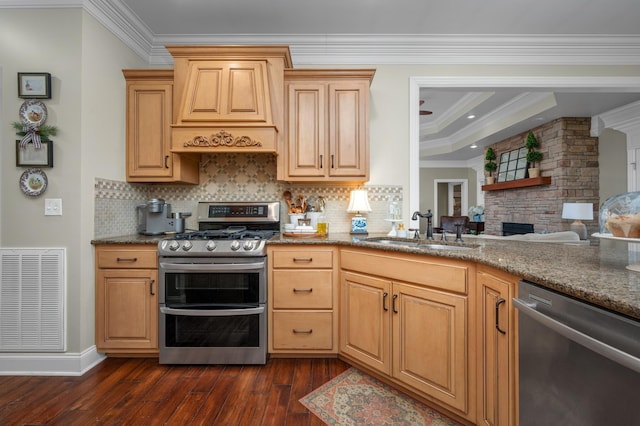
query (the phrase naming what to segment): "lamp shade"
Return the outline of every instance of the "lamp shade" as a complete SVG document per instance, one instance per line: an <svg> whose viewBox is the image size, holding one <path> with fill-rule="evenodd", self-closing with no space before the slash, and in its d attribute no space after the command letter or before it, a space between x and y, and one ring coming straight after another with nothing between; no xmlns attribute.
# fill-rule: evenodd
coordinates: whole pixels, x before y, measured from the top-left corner
<svg viewBox="0 0 640 426"><path fill-rule="evenodd" d="M593 203L563 203L562 219L587 220L593 220Z"/></svg>
<svg viewBox="0 0 640 426"><path fill-rule="evenodd" d="M372 211L372 210L368 201L368 194L367 190L352 190L350 195L350 199L347 211L351 213L368 212Z"/></svg>

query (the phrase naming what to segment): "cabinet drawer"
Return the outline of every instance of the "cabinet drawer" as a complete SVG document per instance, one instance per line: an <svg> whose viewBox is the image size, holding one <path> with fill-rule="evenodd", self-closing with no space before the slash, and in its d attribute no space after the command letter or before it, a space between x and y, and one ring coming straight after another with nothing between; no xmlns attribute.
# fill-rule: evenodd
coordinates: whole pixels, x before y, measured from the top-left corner
<svg viewBox="0 0 640 426"><path fill-rule="evenodd" d="M333 262L333 250L321 250L303 249L301 250L277 250L273 251L271 260L273 268L332 268Z"/></svg>
<svg viewBox="0 0 640 426"><path fill-rule="evenodd" d="M273 272L273 309L331 309L333 296L332 291L332 270L277 270Z"/></svg>
<svg viewBox="0 0 640 426"><path fill-rule="evenodd" d="M332 336L333 325L332 320L333 316L332 312L273 312L273 346L275 350L288 349L300 349L331 350L333 341Z"/></svg>
<svg viewBox="0 0 640 426"><path fill-rule="evenodd" d="M126 268L128 269L139 268L153 269L157 268L157 251L154 246L154 250L137 250L107 249L99 249L97 252L97 268Z"/></svg>

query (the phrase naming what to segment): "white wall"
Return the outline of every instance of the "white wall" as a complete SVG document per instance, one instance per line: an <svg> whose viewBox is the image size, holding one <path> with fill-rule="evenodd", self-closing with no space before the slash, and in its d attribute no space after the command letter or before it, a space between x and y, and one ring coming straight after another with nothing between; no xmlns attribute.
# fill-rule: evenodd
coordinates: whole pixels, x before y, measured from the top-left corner
<svg viewBox="0 0 640 426"><path fill-rule="evenodd" d="M627 192L627 138L625 134L615 130L605 129L599 137L599 160L600 174L599 179L600 191L600 205L608 198L612 196Z"/></svg>
<svg viewBox="0 0 640 426"><path fill-rule="evenodd" d="M96 175L124 179L124 82L120 68L144 66L144 62L82 10L68 9L3 9L0 16L0 65L3 69L2 88L2 124L0 204L2 208L0 219L0 245L4 247L65 247L67 251L67 352L79 353L93 345L94 303L93 251L90 242L93 236L93 180ZM15 133L9 123L18 120L18 111L23 101L17 97L17 72L49 72L52 76L52 100L43 100L48 110L47 124L58 126L58 135L54 137L54 167L45 169L49 185L45 193L38 197L28 197L21 193L18 182L23 169L15 166ZM44 216L44 198L63 198L63 216Z"/></svg>

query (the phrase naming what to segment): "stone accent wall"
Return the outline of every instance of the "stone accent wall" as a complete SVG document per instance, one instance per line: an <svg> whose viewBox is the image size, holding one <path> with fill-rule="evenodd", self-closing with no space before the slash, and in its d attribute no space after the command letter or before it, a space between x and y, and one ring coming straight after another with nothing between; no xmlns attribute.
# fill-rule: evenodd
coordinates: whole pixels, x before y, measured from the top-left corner
<svg viewBox="0 0 640 426"><path fill-rule="evenodd" d="M588 202L594 204L594 221L585 221L589 233L598 232L599 188L598 139L590 136L590 118L561 118L531 130L538 139L543 157L540 167L542 176L551 176L551 185L520 188L485 192L485 233L495 235L501 235L502 222L534 223L535 232L555 232L569 230L571 221L561 218L563 202ZM523 147L528 131L492 145L499 159L501 153Z"/></svg>

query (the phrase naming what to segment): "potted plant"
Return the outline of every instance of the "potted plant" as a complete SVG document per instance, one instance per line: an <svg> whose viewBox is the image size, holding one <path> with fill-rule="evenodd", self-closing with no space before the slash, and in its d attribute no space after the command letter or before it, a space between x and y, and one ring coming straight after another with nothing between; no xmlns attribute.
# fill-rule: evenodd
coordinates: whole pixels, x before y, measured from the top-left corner
<svg viewBox="0 0 640 426"><path fill-rule="evenodd" d="M539 177L540 173L539 169L537 165L542 159L542 153L535 149L539 147L539 143L535 135L531 132L529 132L525 142L525 146L528 150L526 158L530 166L528 170L529 176L530 178L535 177Z"/></svg>
<svg viewBox="0 0 640 426"><path fill-rule="evenodd" d="M490 147L486 150L485 158L486 162L484 166L485 171L489 172L489 176L487 177L486 184L490 185L495 183L495 177L491 174L497 170L497 165L494 161L497 157L494 150Z"/></svg>

